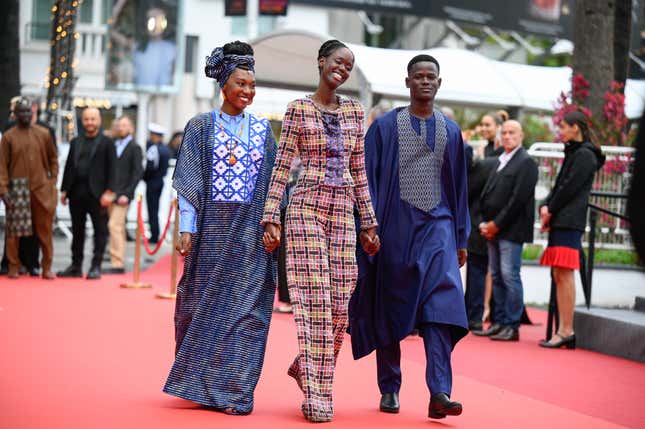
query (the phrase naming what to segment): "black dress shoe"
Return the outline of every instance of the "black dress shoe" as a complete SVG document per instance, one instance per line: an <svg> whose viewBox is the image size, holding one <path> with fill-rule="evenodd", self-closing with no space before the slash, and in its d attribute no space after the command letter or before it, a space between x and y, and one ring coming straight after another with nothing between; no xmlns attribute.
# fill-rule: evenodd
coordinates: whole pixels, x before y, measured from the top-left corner
<svg viewBox="0 0 645 429"><path fill-rule="evenodd" d="M553 335L560 338L560 341L552 343L546 340L540 341L539 346L547 348L558 348L563 347L567 349L575 349L576 343L576 339L575 334L568 336L564 337L558 334Z"/></svg>
<svg viewBox="0 0 645 429"><path fill-rule="evenodd" d="M117 268L111 267L104 270L103 269L103 273L108 274L124 274L125 272L125 268Z"/></svg>
<svg viewBox="0 0 645 429"><path fill-rule="evenodd" d="M444 418L448 415L457 416L461 414L463 409L462 404L458 402L451 401L447 394L443 393L439 393L431 396L429 407L429 417L435 419L440 419Z"/></svg>
<svg viewBox="0 0 645 429"><path fill-rule="evenodd" d="M489 336L494 335L498 333L502 330L503 326L499 324L493 323L487 329L483 330L476 331L472 331L473 334L479 336Z"/></svg>
<svg viewBox="0 0 645 429"><path fill-rule="evenodd" d="M75 265L70 265L65 269L56 273L58 277L71 278L81 278L83 277L83 273L80 267L74 266Z"/></svg>
<svg viewBox="0 0 645 429"><path fill-rule="evenodd" d="M519 341L519 330L514 329L511 327L504 327L499 333L490 337L491 340L500 341Z"/></svg>
<svg viewBox="0 0 645 429"><path fill-rule="evenodd" d="M100 279L101 277L101 271L99 267L95 266L96 267L91 267L88 273L87 274L86 279L91 280L96 279Z"/></svg>
<svg viewBox="0 0 645 429"><path fill-rule="evenodd" d="M33 277L38 277L41 275L41 271L40 268L28 268L27 270L30 276Z"/></svg>
<svg viewBox="0 0 645 429"><path fill-rule="evenodd" d="M483 323L480 321L469 321L468 324L468 329L471 331L482 331L483 327Z"/></svg>
<svg viewBox="0 0 645 429"><path fill-rule="evenodd" d="M8 267L3 266L1 267L0 268L0 275L7 275L9 270Z"/></svg>
<svg viewBox="0 0 645 429"><path fill-rule="evenodd" d="M400 403L399 405L398 393L394 392L395 393L386 393L382 394L379 408L381 412L392 413L399 413Z"/></svg>

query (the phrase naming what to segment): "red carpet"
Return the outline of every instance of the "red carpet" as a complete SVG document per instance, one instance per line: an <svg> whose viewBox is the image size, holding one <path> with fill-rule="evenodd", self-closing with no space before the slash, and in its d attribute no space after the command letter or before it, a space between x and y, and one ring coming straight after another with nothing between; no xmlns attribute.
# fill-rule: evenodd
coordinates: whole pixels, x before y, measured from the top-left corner
<svg viewBox="0 0 645 429"><path fill-rule="evenodd" d="M153 298L155 292L168 289L169 258L165 257L140 278L155 285L153 290L125 290L117 286L130 276L104 276L100 281L72 280L46 281L24 277L17 281L0 280L0 337L3 343L0 358L0 428L203 428L208 427L253 428L286 428L308 426L299 411L301 396L294 382L286 374L286 368L296 351L295 330L290 315L277 315L273 318L263 374L256 392L255 412L248 417L234 417L200 409L191 403L163 394L161 389L172 361L174 343L172 321L174 302ZM400 415L387 415L377 412L379 394L376 386L373 356L354 362L347 342L339 361L335 387L336 417L330 426L341 428L371 427L376 428L445 426L459 428L576 428L645 427L645 365L585 351L544 350L536 346L544 331L544 325L522 328L520 344L498 344L484 338L469 336L458 345L453 360L455 375L453 397L464 404L463 416L433 422L426 417L428 395L424 380L424 360L421 339L411 338L403 342L403 385L401 393L402 409ZM544 312L532 311L532 319L543 322Z"/></svg>

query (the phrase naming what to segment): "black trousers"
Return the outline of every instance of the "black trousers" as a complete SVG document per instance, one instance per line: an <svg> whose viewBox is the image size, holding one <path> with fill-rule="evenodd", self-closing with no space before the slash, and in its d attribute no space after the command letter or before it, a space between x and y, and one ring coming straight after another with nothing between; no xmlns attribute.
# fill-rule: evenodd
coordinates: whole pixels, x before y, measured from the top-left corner
<svg viewBox="0 0 645 429"><path fill-rule="evenodd" d="M148 219L150 227L150 242L157 242L160 234L158 213L159 211L159 202L163 187L163 181L162 177L157 179L152 179L146 182L146 202L148 210Z"/></svg>
<svg viewBox="0 0 645 429"><path fill-rule="evenodd" d="M88 214L91 220L94 232L94 244L91 267L100 267L105 250L108 236L108 213L107 208L101 207L99 200L92 196L87 184L75 185L72 195L75 197L69 197L69 206L72 223L72 230L73 236L71 248L72 254L72 263L75 267L82 268L84 254L85 234L85 227Z"/></svg>
<svg viewBox="0 0 645 429"><path fill-rule="evenodd" d="M40 246L37 236L35 234L30 236L20 237L19 244L19 259L24 267L29 270L40 268L39 258ZM8 259L6 255L6 240L4 246L4 250L2 260L0 263L0 267L5 270L8 269Z"/></svg>
<svg viewBox="0 0 645 429"><path fill-rule="evenodd" d="M281 243L278 249L278 298L280 302L290 304L290 300L287 281L286 258L286 232L284 226L284 221L286 209L281 210L281 222L282 226L281 235Z"/></svg>

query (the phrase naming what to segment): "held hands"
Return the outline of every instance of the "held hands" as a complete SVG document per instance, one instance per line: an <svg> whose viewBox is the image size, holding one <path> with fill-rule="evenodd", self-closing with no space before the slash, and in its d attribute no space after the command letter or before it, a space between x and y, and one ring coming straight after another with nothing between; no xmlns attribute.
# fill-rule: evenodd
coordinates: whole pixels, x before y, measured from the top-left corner
<svg viewBox="0 0 645 429"><path fill-rule="evenodd" d="M108 207L114 202L116 198L116 194L112 191L111 190L107 190L101 195L100 200L100 205L103 207Z"/></svg>
<svg viewBox="0 0 645 429"><path fill-rule="evenodd" d="M127 196L123 195L120 195L117 200L117 204L123 206L127 205L129 203L129 199Z"/></svg>
<svg viewBox="0 0 645 429"><path fill-rule="evenodd" d="M499 232L499 228L497 226L494 221L490 221L485 223L484 222L480 223L479 228L481 235L485 237L486 239L490 240L494 239L498 232Z"/></svg>
<svg viewBox="0 0 645 429"><path fill-rule="evenodd" d="M359 235L360 243L364 250L368 255L373 256L379 251L380 247L380 240L376 232L376 227L373 227L362 231Z"/></svg>
<svg viewBox="0 0 645 429"><path fill-rule="evenodd" d="M265 231L263 235L263 243L268 253L272 253L280 245L281 229L281 225L273 223L265 223Z"/></svg>
<svg viewBox="0 0 645 429"><path fill-rule="evenodd" d="M182 232L178 241L175 248L179 253L180 255L185 256L189 254L191 249L192 243L192 234L188 232Z"/></svg>
<svg viewBox="0 0 645 429"><path fill-rule="evenodd" d="M550 229L549 223L552 215L549 211L548 206L545 205L540 208L541 232L548 232Z"/></svg>
<svg viewBox="0 0 645 429"><path fill-rule="evenodd" d="M457 253L458 257L459 267L461 268L466 263L467 259L467 249L465 249L461 248L463 249L458 249Z"/></svg>

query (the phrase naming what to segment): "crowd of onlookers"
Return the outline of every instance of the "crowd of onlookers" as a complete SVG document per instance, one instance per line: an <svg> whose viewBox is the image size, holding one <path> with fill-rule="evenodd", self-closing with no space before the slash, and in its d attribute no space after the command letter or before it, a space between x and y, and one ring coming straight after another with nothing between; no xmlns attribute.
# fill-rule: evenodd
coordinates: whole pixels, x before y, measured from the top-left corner
<svg viewBox="0 0 645 429"><path fill-rule="evenodd" d="M152 123L148 125L149 137L144 150L134 139L134 126L131 118L125 115L115 119L106 131L99 109L88 107L82 111L79 135L70 141L65 166L58 166L58 151L54 129L39 120L38 102L16 96L11 102L11 114L0 144L0 195L5 205L6 222L5 247L0 273L14 279L23 274L51 279L57 277L84 277L97 280L104 273L125 273L126 231L126 216L136 188L141 179L146 183L146 200L150 232L149 243L156 243L160 238L158 214L160 198L170 158L176 158L182 138L182 132L175 133L166 145L163 138L168 134L162 126ZM53 253L53 223L58 201L69 208L72 236L70 265L56 274L51 269ZM83 269L86 222L89 216L93 231L93 257L85 275ZM110 268L102 269L102 261L109 241ZM59 169L62 173L59 196L57 186ZM38 261L40 249L43 253L42 264Z"/></svg>

